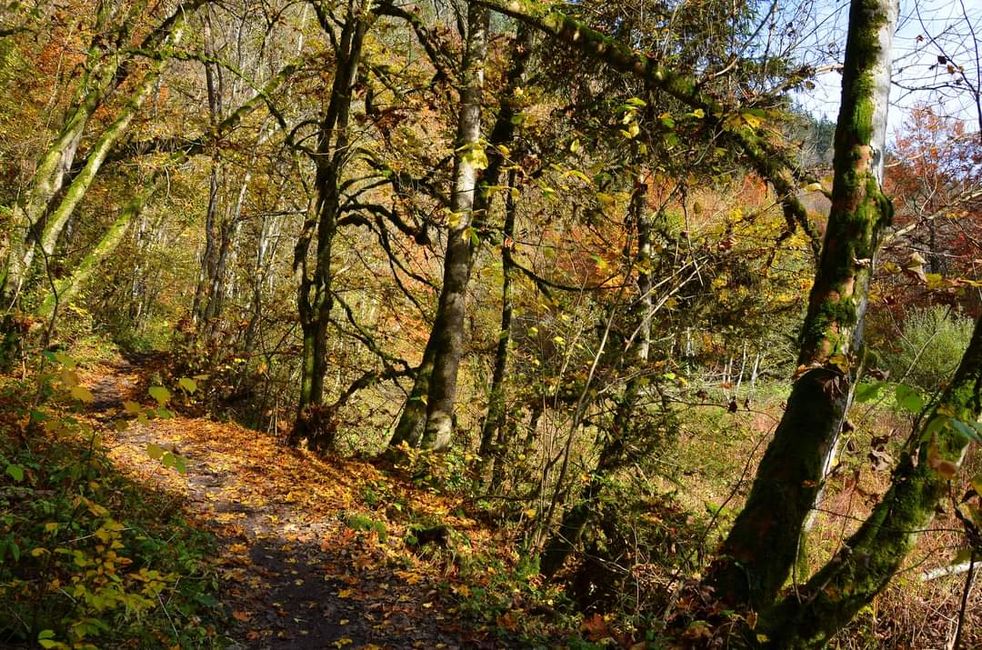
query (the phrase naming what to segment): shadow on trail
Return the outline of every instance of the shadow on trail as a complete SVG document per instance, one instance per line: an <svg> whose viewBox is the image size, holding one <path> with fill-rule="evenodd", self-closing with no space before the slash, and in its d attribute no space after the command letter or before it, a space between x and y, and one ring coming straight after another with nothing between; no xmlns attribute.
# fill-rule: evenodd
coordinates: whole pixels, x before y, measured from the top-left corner
<svg viewBox="0 0 982 650"><path fill-rule="evenodd" d="M404 547L398 530L381 536L374 530L355 530L346 524L351 516L372 518L377 514L360 502L359 493L390 480L369 464L339 459L329 460L283 448L266 435L232 424L178 417L140 424L135 422L108 438L114 463L150 489L171 492L191 520L215 535L220 551L213 564L221 585L218 597L230 620L224 633L233 648L327 649L332 648L495 648L503 644L467 629L440 584L440 572L420 566ZM92 373L89 383L96 401L89 406L95 418L105 422L118 417L124 399L137 399L126 392L139 384L138 370L127 363ZM150 458L145 450L152 443L187 458L187 472L181 475Z"/></svg>

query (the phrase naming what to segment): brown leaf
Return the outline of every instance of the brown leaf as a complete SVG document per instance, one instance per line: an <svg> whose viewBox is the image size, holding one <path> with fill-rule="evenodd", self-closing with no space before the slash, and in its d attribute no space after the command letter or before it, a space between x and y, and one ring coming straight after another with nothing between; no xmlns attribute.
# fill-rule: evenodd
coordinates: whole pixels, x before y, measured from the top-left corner
<svg viewBox="0 0 982 650"><path fill-rule="evenodd" d="M591 617L583 620L580 627L581 631L586 632L587 636L590 641L598 641L610 636L606 621L601 614L597 613Z"/></svg>

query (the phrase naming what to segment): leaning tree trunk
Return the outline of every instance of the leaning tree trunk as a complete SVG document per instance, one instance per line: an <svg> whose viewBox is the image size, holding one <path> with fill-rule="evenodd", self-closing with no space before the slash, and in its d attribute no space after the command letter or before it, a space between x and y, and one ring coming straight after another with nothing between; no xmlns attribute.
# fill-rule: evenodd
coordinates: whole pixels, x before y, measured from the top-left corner
<svg viewBox="0 0 982 650"><path fill-rule="evenodd" d="M981 317L976 323L972 339L955 375L942 395L920 419L893 475L890 488L858 531L843 545L838 553L795 594L790 594L763 618L763 627L775 648L820 648L841 629L887 585L914 546L918 536L930 523L942 498L949 493L970 441L965 432L971 432L982 413L982 321Z"/></svg>
<svg viewBox="0 0 982 650"><path fill-rule="evenodd" d="M46 317L52 314L57 305L67 305L73 300L83 285L87 282L108 256L112 254L120 244L134 219L141 215L153 193L158 189L163 179L163 174L157 174L155 179L145 188L137 191L132 198L124 207L117 218L104 233L99 241L81 260L68 277L54 281L54 292L49 292L42 302L38 310L38 314Z"/></svg>
<svg viewBox="0 0 982 650"><path fill-rule="evenodd" d="M299 275L298 306L302 336L301 383L296 418L291 440L295 445L305 438L312 447L329 447L332 443L330 432L334 429L323 418L324 381L327 369L326 337L332 303L331 268L332 246L339 218L342 174L349 155L349 123L351 103L365 36L370 25L368 12L352 2L336 51L337 63L330 101L320 126L316 160L316 179L317 197L312 218L308 220L295 250L294 267ZM308 268L308 252L316 228L316 239L313 273Z"/></svg>
<svg viewBox="0 0 982 650"><path fill-rule="evenodd" d="M152 83L167 57L166 52L160 51L146 77L121 110L119 116L98 138L85 164L50 215L51 203L61 191L74 160L79 143L91 117L113 90L120 87L134 70L133 52L107 51L106 46L109 42L125 43L129 38L139 14L140 4L109 35L103 32L111 16L112 3L99 3L96 21L96 35L88 51L79 96L72 107L58 136L41 157L22 201L11 207L14 230L9 251L0 274L0 298L7 313L15 307L21 290L32 269L38 242L46 254L51 254L63 229L103 163L111 148L125 131L152 87ZM170 47L179 40L188 15L207 0L191 0L182 4L148 34L134 51L152 51Z"/></svg>
<svg viewBox="0 0 982 650"><path fill-rule="evenodd" d="M477 178L484 150L480 142L481 110L488 39L489 10L473 3L468 6L468 23L467 46L463 62L459 121L455 143L454 185L450 203L451 223L448 229L444 266L444 277L435 320L424 355L424 362L417 375L416 384L427 383L425 394L415 386L390 444L406 443L427 449L440 450L450 446L453 432L453 415L459 365L462 352L466 294L472 263L475 233L473 224ZM421 416L421 403L425 395L425 420ZM431 369L425 366L431 357Z"/></svg>
<svg viewBox="0 0 982 650"><path fill-rule="evenodd" d="M162 57L157 59L119 113L116 118L102 133L87 156L85 164L69 185L62 199L47 217L40 239L41 248L47 256L53 255L58 241L66 225L90 187L112 148L125 133L132 121L154 89L166 60ZM170 46L176 46L182 38L184 26L183 22L175 26L166 44Z"/></svg>
<svg viewBox="0 0 982 650"><path fill-rule="evenodd" d="M842 100L836 133L832 205L822 252L801 336L798 372L783 417L760 464L752 490L706 579L726 603L762 608L772 602L787 579L797 555L802 528L822 484L825 461L841 429L852 384L856 378L869 283L880 230L890 222L892 207L880 189L890 77L890 50L898 11L896 0L852 0L843 74Z"/></svg>

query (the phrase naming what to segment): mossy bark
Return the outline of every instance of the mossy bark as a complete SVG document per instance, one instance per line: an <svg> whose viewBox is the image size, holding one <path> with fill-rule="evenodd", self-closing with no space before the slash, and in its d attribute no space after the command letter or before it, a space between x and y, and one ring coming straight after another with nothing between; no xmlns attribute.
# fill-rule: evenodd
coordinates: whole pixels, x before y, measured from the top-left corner
<svg viewBox="0 0 982 650"><path fill-rule="evenodd" d="M848 402L849 388L855 377L869 283L880 231L891 219L891 205L880 189L890 71L890 49L898 9L894 0L853 0L843 73L842 101L836 133L832 205L818 270L811 294L800 342L798 378L793 385L787 408L760 465L750 494L707 577L725 602L759 608L770 605L788 578L797 553L803 526L822 484L824 464L840 430Z"/></svg>
<svg viewBox="0 0 982 650"><path fill-rule="evenodd" d="M954 427L953 421L973 423L982 415L982 321L977 321L970 344L952 381L915 430L893 476L890 488L861 527L843 546L839 553L794 594L788 595L762 618L763 628L775 648L820 648L843 627L889 583L916 542L918 534L928 526L935 514L938 503L949 491L952 478L963 459L969 440Z"/></svg>
<svg viewBox="0 0 982 650"><path fill-rule="evenodd" d="M126 132L130 124L154 89L164 66L165 58L154 59L151 67L111 124L101 134L88 154L84 166L72 180L65 192L64 196L47 217L41 236L41 245L46 255L51 256L64 228L87 192L106 159L111 149ZM182 39L184 28L184 21L175 26L166 44L171 47L178 45Z"/></svg>
<svg viewBox="0 0 982 650"><path fill-rule="evenodd" d="M189 15L207 0L193 0L183 4L147 34L137 48L109 50L107 44L126 44L136 27L137 20L145 8L147 2L138 2L130 7L123 20L113 28L110 23L114 16L112 3L99 3L92 42L87 52L78 93L59 133L40 158L22 201L10 207L14 228L8 253L0 273L0 296L5 310L10 311L16 306L21 289L32 271L37 245L41 244L46 255L52 253L64 226L104 161L109 150L132 119L131 108L135 100L137 110L148 88L141 83L119 118L98 138L88 161L58 206L51 213L53 200L63 188L66 176L73 164L78 146L92 115L112 92L121 87L137 67L132 63L137 52L158 51L162 56L153 64L156 68L165 57L163 49L179 38Z"/></svg>
<svg viewBox="0 0 982 650"><path fill-rule="evenodd" d="M39 315L47 317L54 311L56 305L69 305L83 285L88 281L102 262L114 252L124 237L130 225L144 210L150 197L158 186L159 180L145 189L138 191L122 210L116 220L105 232L99 241L82 259L67 278L55 282L55 291L47 293L38 310Z"/></svg>

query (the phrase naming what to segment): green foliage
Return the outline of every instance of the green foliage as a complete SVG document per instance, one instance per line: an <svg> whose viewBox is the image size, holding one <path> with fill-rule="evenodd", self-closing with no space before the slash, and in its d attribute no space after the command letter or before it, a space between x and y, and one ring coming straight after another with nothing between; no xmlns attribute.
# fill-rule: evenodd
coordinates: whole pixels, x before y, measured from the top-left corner
<svg viewBox="0 0 982 650"><path fill-rule="evenodd" d="M387 527L384 521L372 517L362 513L350 513L345 518L345 524L353 530L360 532L373 532L377 535L380 542L385 542L388 535Z"/></svg>
<svg viewBox="0 0 982 650"><path fill-rule="evenodd" d="M41 390L22 381L0 384L4 409L0 438L0 518L0 643L35 643L44 648L179 647L207 647L215 644L215 630L202 623L216 603L211 594L217 583L205 560L214 547L209 536L188 524L179 514L170 495L152 493L117 473L101 445L100 437L90 424L69 414L57 401L66 399L74 380L70 364L60 364L42 378ZM52 398L40 407L32 404L38 393Z"/></svg>
<svg viewBox="0 0 982 650"><path fill-rule="evenodd" d="M892 349L887 349L883 355L884 361L893 379L915 386L931 394L950 380L971 337L973 326L972 320L944 306L935 306L923 309L914 309L907 313L900 336Z"/></svg>

